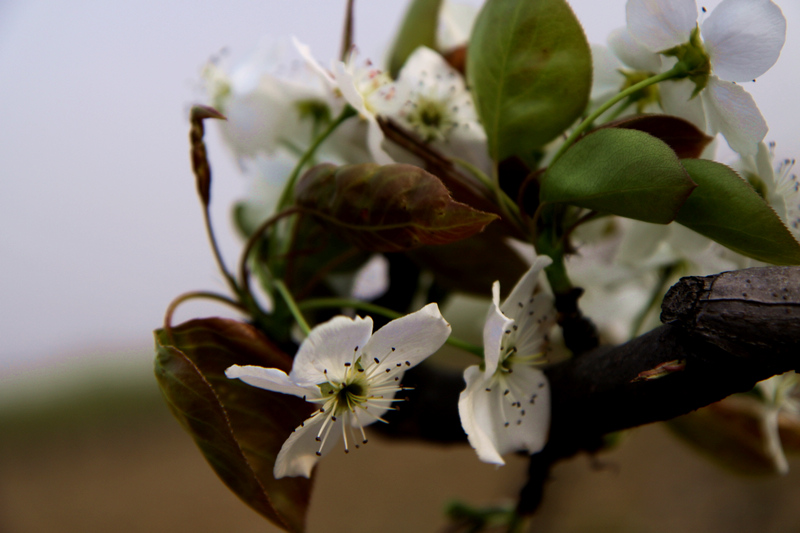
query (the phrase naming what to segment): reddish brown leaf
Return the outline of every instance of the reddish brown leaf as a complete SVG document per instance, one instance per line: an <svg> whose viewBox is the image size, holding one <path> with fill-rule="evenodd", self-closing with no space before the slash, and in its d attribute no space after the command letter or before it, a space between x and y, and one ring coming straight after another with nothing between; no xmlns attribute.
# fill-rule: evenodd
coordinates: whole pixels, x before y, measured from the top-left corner
<svg viewBox="0 0 800 533"><path fill-rule="evenodd" d="M156 349L155 374L165 399L174 415L192 437L209 463L225 484L247 504L271 522L287 531L300 532L305 529L305 516L309 500L312 481L304 478L284 478L277 481L272 474L275 458L283 443L291 433L310 413L309 404L296 397L266 391L225 377L224 370L233 364L274 367L289 371L292 360L250 325L227 319L210 318L190 321L172 329L171 336L164 330L155 331Z"/></svg>
<svg viewBox="0 0 800 533"><path fill-rule="evenodd" d="M474 235L498 217L453 200L448 190L437 177L414 165L396 164L382 166L372 163L337 167L331 164L323 164L310 169L299 181L296 188L296 202L319 220L350 242L365 250L380 252L396 252L409 250L424 245L438 245L452 243Z"/></svg>

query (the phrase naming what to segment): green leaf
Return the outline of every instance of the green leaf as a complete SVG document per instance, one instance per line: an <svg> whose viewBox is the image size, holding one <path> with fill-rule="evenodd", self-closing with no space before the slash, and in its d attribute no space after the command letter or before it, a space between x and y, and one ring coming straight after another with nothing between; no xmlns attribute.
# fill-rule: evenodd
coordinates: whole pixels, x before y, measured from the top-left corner
<svg viewBox="0 0 800 533"><path fill-rule="evenodd" d="M776 265L800 265L800 245L773 209L769 207L753 188L732 169L717 162L695 159L685 159L682 163L698 186L683 206L677 216L676 221L705 236L745 256Z"/></svg>
<svg viewBox="0 0 800 533"><path fill-rule="evenodd" d="M247 504L278 527L291 532L303 532L312 483L306 478L285 478L277 480L272 476L275 459L283 443L293 431L310 413L309 404L296 397L263 390L225 377L224 370L233 364L273 367L289 371L292 360L250 325L226 319L211 318L191 321L171 329L171 335L163 329L155 331L156 345L155 374L162 392L173 414L192 437L209 463L225 484Z"/></svg>
<svg viewBox="0 0 800 533"><path fill-rule="evenodd" d="M666 224L675 219L681 206L696 186L671 148L659 139L636 129L598 129L573 145L545 174L540 188L540 201L544 203L566 203L602 212L653 223Z"/></svg>
<svg viewBox="0 0 800 533"><path fill-rule="evenodd" d="M490 155L498 162L515 155L528 162L534 151L559 135L583 113L588 102L592 79L592 64L590 50L581 26L565 0L490 0L484 6L475 23L467 53L467 73L477 110L487 134Z"/></svg>
<svg viewBox="0 0 800 533"><path fill-rule="evenodd" d="M408 8L391 50L388 61L389 72L392 77L396 78L407 59L418 47L423 46L433 49L437 48L436 36L440 9L442 0L412 0Z"/></svg>
<svg viewBox="0 0 800 533"><path fill-rule="evenodd" d="M625 118L609 123L603 124L602 128L620 128L633 129L647 133L663 141L670 146L679 158L699 158L706 147L714 139L700 130L693 124L681 118L668 115L640 115L633 117Z"/></svg>
<svg viewBox="0 0 800 533"><path fill-rule="evenodd" d="M453 200L448 190L437 177L416 166L403 164L381 165L367 164L339 166L324 164L311 168L299 181L295 190L297 204L343 238L364 250L379 252L392 252L405 251L424 245L440 245L462 240L479 232L490 222L497 219L497 215L483 212Z"/></svg>

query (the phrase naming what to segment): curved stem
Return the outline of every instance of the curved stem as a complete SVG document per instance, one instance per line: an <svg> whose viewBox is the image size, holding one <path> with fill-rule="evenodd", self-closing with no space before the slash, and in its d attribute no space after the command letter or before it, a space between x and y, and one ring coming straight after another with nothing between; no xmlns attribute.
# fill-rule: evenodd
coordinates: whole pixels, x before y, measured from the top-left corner
<svg viewBox="0 0 800 533"><path fill-rule="evenodd" d="M181 295L175 298L169 305L165 313L163 328L172 340L172 335L171 331L172 327L172 318L176 309L183 303L192 299L208 299L217 301L228 305L244 313L247 313L247 309L239 303L223 295L205 291L192 291Z"/></svg>
<svg viewBox="0 0 800 533"><path fill-rule="evenodd" d="M274 215L262 223L250 236L241 254L239 266L240 297L244 300L247 305L254 305L255 301L252 295L249 284L249 274L247 262L254 248L260 241L264 232L279 220L283 218L295 214L301 210L297 207L292 207Z"/></svg>
<svg viewBox="0 0 800 533"><path fill-rule="evenodd" d="M518 206L499 186L499 179L493 180L475 165L463 159L452 157L451 160L464 168L468 171L486 187L495 193L498 206L509 221L514 223L524 234L525 226L522 220Z"/></svg>
<svg viewBox="0 0 800 533"><path fill-rule="evenodd" d="M631 95L651 85L670 79L679 77L686 74L686 66L679 62L673 68L666 72L648 78L622 91L610 99L602 105L579 124L560 147L556 154L550 162L551 167L574 142L574 141L590 127L598 117L618 102Z"/></svg>
<svg viewBox="0 0 800 533"><path fill-rule="evenodd" d="M369 313L381 315L393 320L405 316L393 310L371 303L353 299L341 298L317 298L302 301L297 305L301 309L342 308L350 308L359 309ZM452 346L473 354L483 359L483 349L473 344L451 336L445 341Z"/></svg>
<svg viewBox="0 0 800 533"><path fill-rule="evenodd" d="M302 314L289 290L282 280L275 280L274 285L283 298L292 314L305 335L308 336L311 331L311 329Z"/></svg>
<svg viewBox="0 0 800 533"><path fill-rule="evenodd" d="M233 293L238 296L240 292L239 287L234 277L227 269L216 239L210 219L209 204L204 204L204 220L206 229L212 248L215 259L219 268L226 280Z"/></svg>
<svg viewBox="0 0 800 533"><path fill-rule="evenodd" d="M291 199L297 179L302 169L311 159L318 148L344 121L357 114L356 110L347 104L340 114L328 127L322 134L318 136L312 144L298 161L286 183L278 204L278 209L283 209L291 203Z"/></svg>

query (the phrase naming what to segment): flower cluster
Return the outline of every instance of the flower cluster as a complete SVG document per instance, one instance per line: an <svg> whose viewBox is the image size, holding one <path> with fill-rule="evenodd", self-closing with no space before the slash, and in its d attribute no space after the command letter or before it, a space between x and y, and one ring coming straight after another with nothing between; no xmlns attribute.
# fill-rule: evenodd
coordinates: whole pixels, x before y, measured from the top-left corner
<svg viewBox="0 0 800 533"><path fill-rule="evenodd" d="M508 454L539 455L544 462L603 439L602 431L630 424L626 413L597 414L615 419L585 432L551 420L580 381L580 401L609 401L592 380L613 380L614 396L662 379L668 391L672 372L696 372L693 364L667 358L638 374L617 376L602 357L601 342L622 343L658 325L657 310L668 287L682 275L703 275L765 265L800 265L800 184L792 172L794 160L777 158L775 143L766 143L767 123L743 84L764 74L778 59L786 38L786 18L773 0L723 0L709 14L692 0L626 0L626 26L611 33L606 46L590 45L567 1L493 0L478 11L446 2L413 0L384 65L363 56L347 28L340 58L322 62L299 35L283 53L261 48L234 70L214 61L204 69L209 106L192 109L191 154L216 259L232 296L193 292L170 307L160 346L158 374L167 397L227 483L243 471L259 490L240 489L240 495L269 518L284 525L307 504L307 482L277 478L312 477L318 460L342 443L346 453L367 443L370 425L401 419L399 433L435 434L433 440L468 440L480 461L503 466ZM245 172L251 174L255 192L234 207L234 222L245 240L236 272L227 271L208 218L210 169L203 140L203 119L219 118L224 140ZM786 468L778 417L797 416L794 374L755 384L767 371L752 371L765 456L782 473ZM195 322L170 330L169 318L176 304L193 297L210 297L245 313L248 323ZM447 343L450 361L460 361L457 389L434 354ZM729 165L715 160L718 133L739 159ZM684 390L686 413L708 401L702 390ZM431 389L407 395L405 381ZM650 334L631 345L644 346L661 338ZM509 530L519 530L519 517L510 513ZM481 311L462 302L478 297ZM740 377L727 394L742 391ZM215 433L198 427L210 419ZM649 353L634 362L649 365ZM552 451L566 442L577 447Z"/></svg>

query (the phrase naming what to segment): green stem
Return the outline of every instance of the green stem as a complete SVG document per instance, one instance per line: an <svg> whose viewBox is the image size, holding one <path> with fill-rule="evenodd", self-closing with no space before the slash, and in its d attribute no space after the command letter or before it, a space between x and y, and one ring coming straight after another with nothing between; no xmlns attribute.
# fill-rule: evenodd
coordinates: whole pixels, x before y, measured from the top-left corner
<svg viewBox="0 0 800 533"><path fill-rule="evenodd" d="M591 126L598 117L618 102L631 95L649 86L669 79L681 77L686 74L687 69L684 64L679 62L673 68L666 72L648 78L622 91L607 101L585 119L575 129L561 146L551 161L549 166L552 166L574 142L583 133Z"/></svg>
<svg viewBox="0 0 800 533"><path fill-rule="evenodd" d="M243 303L254 310L255 314L263 314L253 298L249 283L249 272L247 263L254 248L260 242L263 235L271 226L284 217L292 215L300 211L298 207L291 207L280 212L274 215L262 223L250 236L240 256L239 273L240 290L239 295Z"/></svg>
<svg viewBox="0 0 800 533"><path fill-rule="evenodd" d="M355 109L347 104L340 114L316 140L312 144L298 161L287 181L278 204L278 209L285 209L291 202L295 184L302 169L313 157L318 148L344 121L357 114Z"/></svg>
<svg viewBox="0 0 800 533"><path fill-rule="evenodd" d="M345 308L352 308L361 310L366 312L383 316L393 320L402 317L402 314L390 309L371 303L358 300L343 298L316 298L302 301L298 305L300 309ZM450 345L483 358L483 349L469 342L451 336L447 339L446 343Z"/></svg>
<svg viewBox="0 0 800 533"><path fill-rule="evenodd" d="M306 322L291 293L282 280L274 280L274 286L283 298L292 314L300 327L306 336L310 334L311 330L307 322Z"/></svg>
<svg viewBox="0 0 800 533"><path fill-rule="evenodd" d="M525 226L522 220L518 206L499 186L499 179L493 180L477 167L468 161L458 158L452 157L452 161L463 167L468 171L486 187L495 193L496 199L501 210L508 220L516 224L520 230L524 232Z"/></svg>

